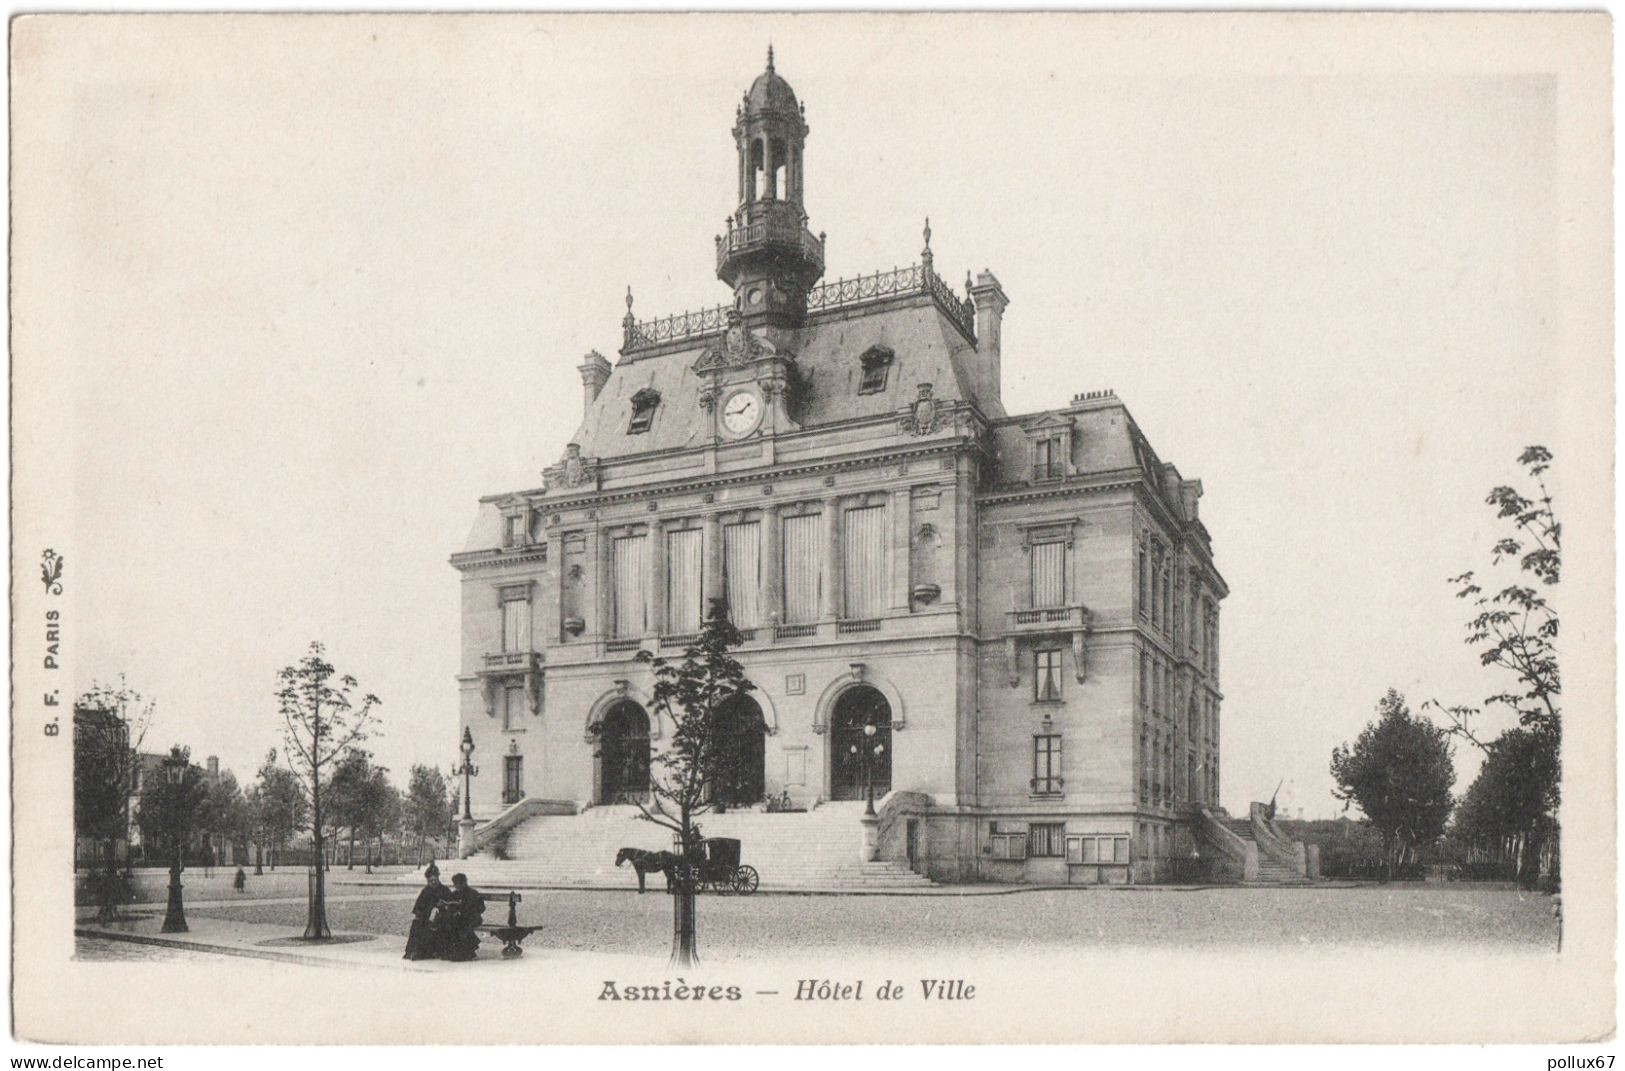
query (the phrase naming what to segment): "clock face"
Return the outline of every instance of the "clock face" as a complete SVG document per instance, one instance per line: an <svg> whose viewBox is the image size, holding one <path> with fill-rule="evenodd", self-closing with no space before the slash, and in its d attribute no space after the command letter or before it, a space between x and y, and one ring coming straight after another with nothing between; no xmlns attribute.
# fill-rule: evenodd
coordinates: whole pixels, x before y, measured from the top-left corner
<svg viewBox="0 0 1625 1071"><path fill-rule="evenodd" d="M762 404L760 398L752 391L745 390L734 393L725 400L722 410L722 425L729 434L736 436L743 436L756 428L762 418Z"/></svg>

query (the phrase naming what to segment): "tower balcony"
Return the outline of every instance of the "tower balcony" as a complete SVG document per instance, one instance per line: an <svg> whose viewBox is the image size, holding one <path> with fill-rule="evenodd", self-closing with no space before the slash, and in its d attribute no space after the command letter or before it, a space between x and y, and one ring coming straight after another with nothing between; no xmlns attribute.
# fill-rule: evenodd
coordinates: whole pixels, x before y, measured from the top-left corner
<svg viewBox="0 0 1625 1071"><path fill-rule="evenodd" d="M744 218L716 239L717 273L732 286L741 260L754 260L761 254L790 261L803 271L808 285L823 274L825 260L825 242L821 237L813 234L801 220L799 210L789 203L783 203L755 218Z"/></svg>

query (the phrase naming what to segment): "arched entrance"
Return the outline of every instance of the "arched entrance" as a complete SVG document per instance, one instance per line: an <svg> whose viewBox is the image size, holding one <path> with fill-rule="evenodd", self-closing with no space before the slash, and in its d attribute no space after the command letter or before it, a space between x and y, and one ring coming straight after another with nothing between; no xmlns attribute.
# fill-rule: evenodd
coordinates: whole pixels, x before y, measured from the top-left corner
<svg viewBox="0 0 1625 1071"><path fill-rule="evenodd" d="M837 699L830 719L831 759L831 798L835 800L864 800L867 785L872 785L875 798L883 796L891 788L892 718L890 705L879 689L860 683L842 692Z"/></svg>
<svg viewBox="0 0 1625 1071"><path fill-rule="evenodd" d="M640 704L630 700L624 700L613 705L604 715L599 733L599 804L610 804L648 796L650 778L650 721Z"/></svg>
<svg viewBox="0 0 1625 1071"><path fill-rule="evenodd" d="M765 795L765 742L766 724L760 705L748 695L737 695L719 711L721 740L719 777L713 789L714 800L723 807L756 804Z"/></svg>

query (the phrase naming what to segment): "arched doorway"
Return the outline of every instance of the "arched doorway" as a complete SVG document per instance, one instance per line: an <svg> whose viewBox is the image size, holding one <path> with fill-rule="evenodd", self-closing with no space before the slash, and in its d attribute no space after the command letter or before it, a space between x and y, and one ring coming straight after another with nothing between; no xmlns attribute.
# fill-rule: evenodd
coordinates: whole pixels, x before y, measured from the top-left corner
<svg viewBox="0 0 1625 1071"><path fill-rule="evenodd" d="M606 804L624 802L632 798L644 798L649 791L650 773L650 721L640 704L630 700L624 700L613 705L604 715L599 732L599 803Z"/></svg>
<svg viewBox="0 0 1625 1071"><path fill-rule="evenodd" d="M719 711L720 749L721 761L717 783L713 786L713 798L721 807L751 805L760 801L765 793L765 739L766 725L760 705L748 695L737 695Z"/></svg>
<svg viewBox="0 0 1625 1071"><path fill-rule="evenodd" d="M831 798L835 800L864 800L867 785L872 785L875 798L883 796L891 788L892 720L890 704L877 688L860 684L847 689L837 698L831 717Z"/></svg>

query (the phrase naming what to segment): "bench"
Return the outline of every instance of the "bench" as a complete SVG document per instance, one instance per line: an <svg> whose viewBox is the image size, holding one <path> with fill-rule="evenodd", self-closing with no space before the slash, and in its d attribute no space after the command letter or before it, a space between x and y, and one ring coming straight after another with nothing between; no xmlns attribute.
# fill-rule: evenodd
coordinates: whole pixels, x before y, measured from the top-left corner
<svg viewBox="0 0 1625 1071"><path fill-rule="evenodd" d="M483 902L488 904L506 899L508 907L508 917L505 925L482 923L475 927L476 931L491 934L505 943L500 955L504 958L516 958L523 955L522 943L529 935L543 928L542 926L522 926L517 923L516 908L522 897L516 892L511 891L506 894L479 894Z"/></svg>

